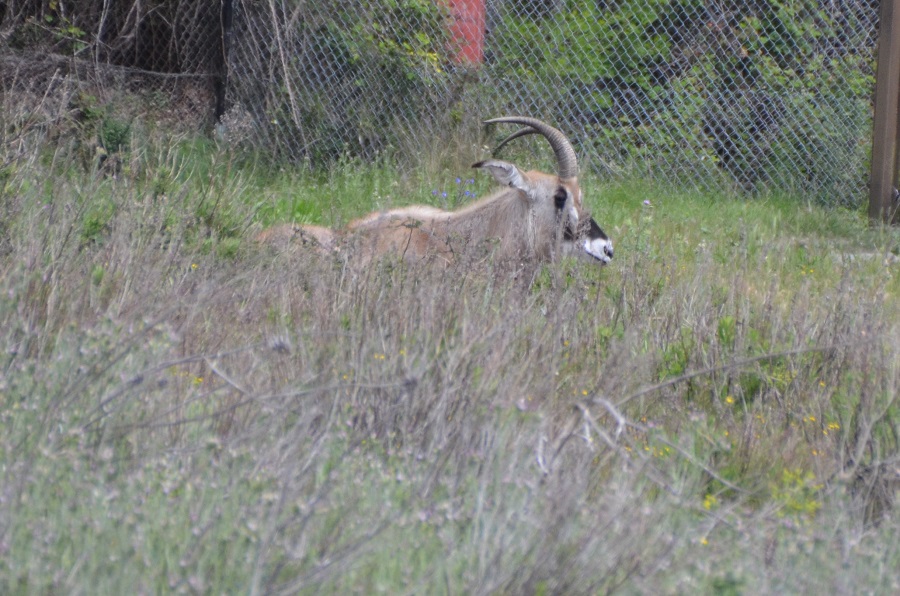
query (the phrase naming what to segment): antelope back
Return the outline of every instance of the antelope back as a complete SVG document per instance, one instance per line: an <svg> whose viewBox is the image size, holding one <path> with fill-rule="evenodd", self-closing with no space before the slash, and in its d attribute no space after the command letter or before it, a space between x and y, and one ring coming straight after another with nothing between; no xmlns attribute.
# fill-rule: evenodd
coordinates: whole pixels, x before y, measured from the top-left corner
<svg viewBox="0 0 900 596"><path fill-rule="evenodd" d="M319 226L289 223L276 225L265 229L256 235L256 241L263 244L268 244L282 248L287 248L297 244L304 247L312 247L321 253L329 253L338 249L338 239L336 233L331 229Z"/></svg>

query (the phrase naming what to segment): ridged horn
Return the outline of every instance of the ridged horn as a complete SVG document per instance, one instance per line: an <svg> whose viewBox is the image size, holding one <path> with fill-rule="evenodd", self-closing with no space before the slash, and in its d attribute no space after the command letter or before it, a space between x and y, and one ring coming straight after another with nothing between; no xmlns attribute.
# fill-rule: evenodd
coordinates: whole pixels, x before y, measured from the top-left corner
<svg viewBox="0 0 900 596"><path fill-rule="evenodd" d="M492 154L494 155L498 154L505 145L514 140L518 138L532 134L539 134L537 130L527 127L518 130L499 143L495 149L493 149Z"/></svg>
<svg viewBox="0 0 900 596"><path fill-rule="evenodd" d="M486 120L483 124L510 123L523 125L530 128L544 136L550 144L556 157L559 177L563 179L573 179L577 177L578 173L577 158L573 147L565 135L557 129L537 119L528 117L509 116ZM526 134L523 129L514 133L500 145Z"/></svg>

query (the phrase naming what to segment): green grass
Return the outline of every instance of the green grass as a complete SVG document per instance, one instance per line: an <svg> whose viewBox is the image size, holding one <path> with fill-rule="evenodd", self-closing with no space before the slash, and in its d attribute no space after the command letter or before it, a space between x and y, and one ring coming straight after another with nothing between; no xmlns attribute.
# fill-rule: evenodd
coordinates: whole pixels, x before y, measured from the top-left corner
<svg viewBox="0 0 900 596"><path fill-rule="evenodd" d="M7 594L162 592L606 593L615 590L658 593L895 592L900 588L897 512L898 276L896 231L868 228L860 212L821 209L791 195L745 200L666 188L646 182L583 180L588 206L616 244L616 259L606 269L568 261L513 275L501 269L431 271L387 261L361 272L315 254L278 252L251 241L264 224L293 220L336 226L374 209L416 202L450 206L492 186L461 164L440 162L419 171L387 163L369 165L347 160L330 173L282 169L196 141L131 140L115 172L99 171L67 147L37 139L29 153L4 155L0 191L0 334L0 591Z"/></svg>

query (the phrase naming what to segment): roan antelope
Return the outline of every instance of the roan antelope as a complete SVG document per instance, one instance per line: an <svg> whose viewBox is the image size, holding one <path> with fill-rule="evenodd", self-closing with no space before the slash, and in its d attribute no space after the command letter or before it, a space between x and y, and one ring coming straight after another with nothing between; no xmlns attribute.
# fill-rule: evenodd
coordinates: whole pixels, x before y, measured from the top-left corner
<svg viewBox="0 0 900 596"><path fill-rule="evenodd" d="M561 254L580 255L605 265L613 258L613 245L601 228L583 209L582 194L577 179L578 171L576 154L570 142L563 133L539 120L526 117L505 117L487 120L485 124L504 123L524 126L499 144L497 151L513 139L530 134L540 134L549 142L557 160L557 175L551 175L536 171L522 171L512 163L496 159L483 160L471 167L487 171L506 188L453 212L427 206L410 206L374 213L352 222L343 230L335 231L316 226L281 225L264 230L257 238L262 242L299 241L316 246L326 252L347 251L350 261L365 262L384 254L394 254L413 261L431 258L450 263L458 255L474 246L483 245L497 258L505 260L549 260Z"/></svg>

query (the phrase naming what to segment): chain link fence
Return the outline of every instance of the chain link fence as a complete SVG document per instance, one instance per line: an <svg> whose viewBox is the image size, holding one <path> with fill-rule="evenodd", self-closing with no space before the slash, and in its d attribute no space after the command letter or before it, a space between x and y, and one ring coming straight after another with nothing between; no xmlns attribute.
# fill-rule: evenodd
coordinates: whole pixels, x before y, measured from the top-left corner
<svg viewBox="0 0 900 596"><path fill-rule="evenodd" d="M0 0L0 84L3 95L2 118L8 129L33 130L36 125L52 137L98 146L112 153L128 143L132 123L138 119L156 125L194 130L211 123L217 95L224 95L224 55L222 49L221 0L17 0Z"/></svg>
<svg viewBox="0 0 900 596"><path fill-rule="evenodd" d="M476 133L483 118L512 114L535 116L552 123L571 136L585 165L601 176L648 177L672 183L719 189L723 184L751 192L768 189L798 191L825 203L855 205L864 200L871 133L871 104L879 6L875 0L395 0L134 0L6 0L0 2L0 53L4 90L26 91L42 99L54 95L53 86L76 80L107 94L120 89L160 100L159 118L205 125L217 120L217 136L233 147L247 146L291 160L325 164L344 155L411 154L423 151L424 141Z"/></svg>
<svg viewBox="0 0 900 596"><path fill-rule="evenodd" d="M234 24L225 128L235 142L251 139L291 158L326 161L346 151L365 155L376 151L415 147L418 139L471 125L473 120L504 114L530 115L550 121L573 137L585 163L602 175L641 176L710 188L723 182L746 191L777 188L804 192L830 204L857 204L864 199L867 177L878 4L872 0L719 0L643 0L639 2L551 0L322 0L318 2L234 0Z"/></svg>

